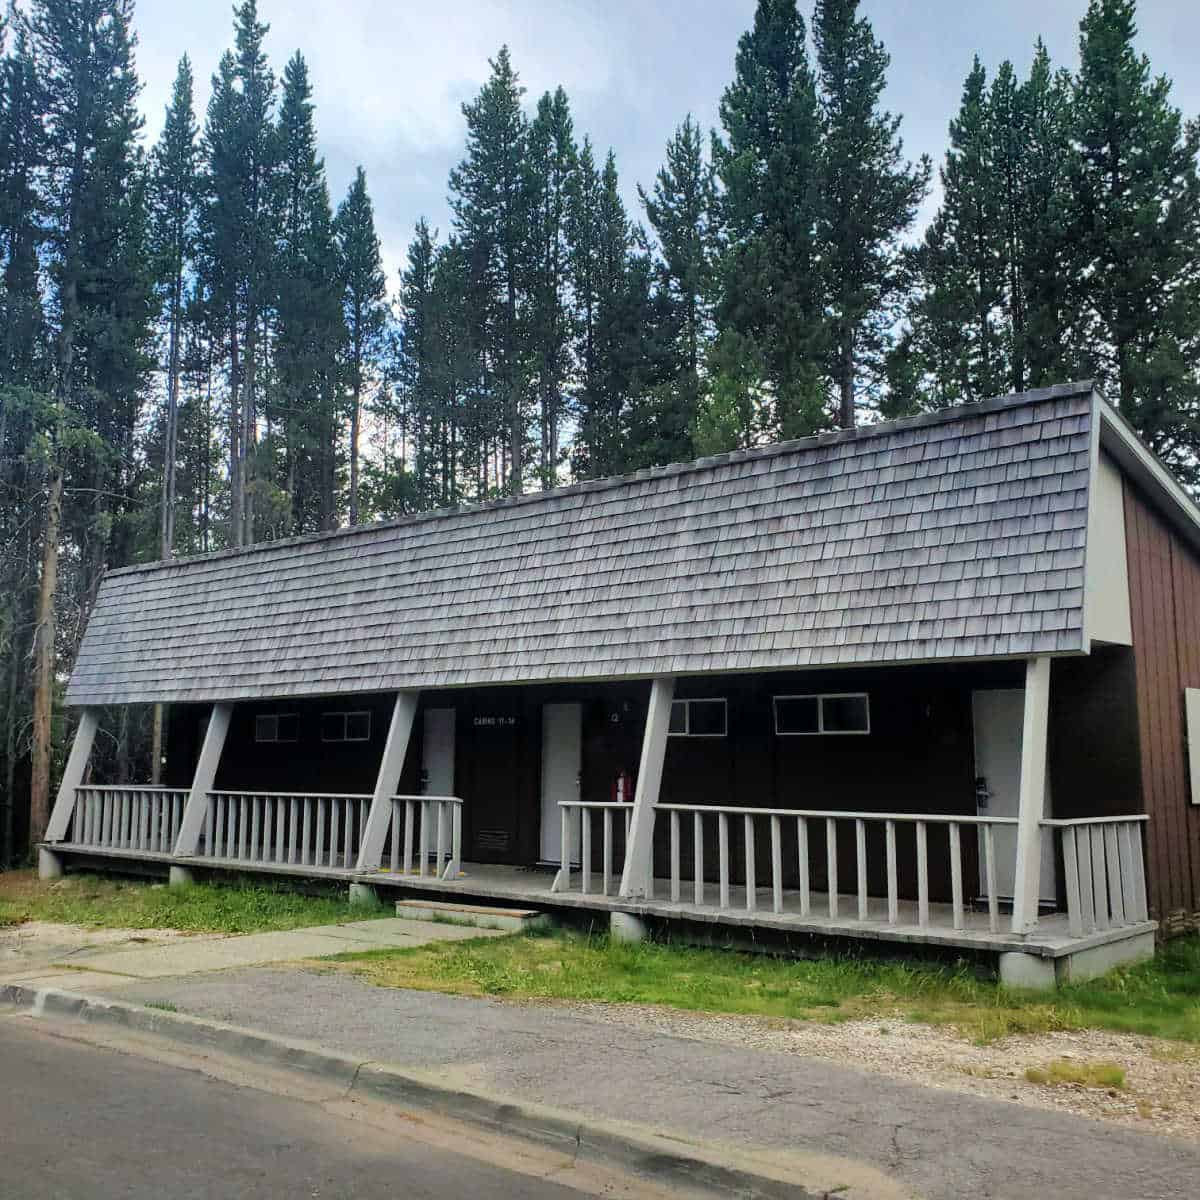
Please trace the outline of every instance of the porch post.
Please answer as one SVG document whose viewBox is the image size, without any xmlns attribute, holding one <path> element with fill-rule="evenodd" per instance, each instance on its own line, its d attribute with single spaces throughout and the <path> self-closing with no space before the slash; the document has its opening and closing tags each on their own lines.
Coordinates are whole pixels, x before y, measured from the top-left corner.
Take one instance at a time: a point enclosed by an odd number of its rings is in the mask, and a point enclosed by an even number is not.
<svg viewBox="0 0 1200 1200">
<path fill-rule="evenodd" d="M 65 839 L 74 808 L 77 788 L 82 785 L 98 727 L 99 709 L 87 706 L 82 713 L 60 784 L 56 799 L 44 836 L 45 842 L 60 842 Z"/>
<path fill-rule="evenodd" d="M 198 853 L 200 837 L 204 827 L 208 801 L 208 793 L 212 790 L 231 719 L 233 704 L 229 702 L 216 702 L 213 707 L 174 849 L 174 856 L 189 857 Z"/>
<path fill-rule="evenodd" d="M 1027 933 L 1037 926 L 1042 862 L 1041 842 L 1043 833 L 1040 823 L 1045 816 L 1047 746 L 1050 669 L 1050 658 L 1042 656 L 1027 660 L 1024 700 L 1012 927 L 1013 933 Z"/>
<path fill-rule="evenodd" d="M 392 813 L 392 798 L 398 789 L 416 715 L 420 693 L 416 691 L 400 691 L 397 695 L 369 812 L 361 837 L 356 867 L 360 871 L 378 869 L 381 865 L 384 846 Z"/>
<path fill-rule="evenodd" d="M 659 799 L 675 683 L 674 677 L 664 676 L 653 679 L 634 799 L 630 830 L 619 894 L 622 898 L 644 898 L 652 895 L 653 873 L 653 840 L 656 806 Z"/>
</svg>

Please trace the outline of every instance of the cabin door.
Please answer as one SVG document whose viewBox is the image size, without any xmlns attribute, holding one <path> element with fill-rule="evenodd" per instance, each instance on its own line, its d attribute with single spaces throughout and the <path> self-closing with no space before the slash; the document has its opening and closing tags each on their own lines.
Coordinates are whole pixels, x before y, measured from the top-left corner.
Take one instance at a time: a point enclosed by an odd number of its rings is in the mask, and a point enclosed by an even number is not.
<svg viewBox="0 0 1200 1200">
<path fill-rule="evenodd" d="M 429 708 L 424 713 L 422 771 L 422 793 L 433 796 L 453 796 L 455 792 L 455 738 L 456 710 L 452 708 Z"/>
<path fill-rule="evenodd" d="M 580 799 L 582 731 L 582 706 L 577 703 L 546 704 L 543 709 L 540 845 L 540 861 L 559 865 L 561 857 L 561 820 L 559 802 Z"/>
<path fill-rule="evenodd" d="M 973 713 L 977 811 L 980 816 L 1018 817 L 1024 706 L 1024 691 L 1019 689 L 998 689 L 973 692 Z M 995 887 L 999 898 L 1011 901 L 1014 892 L 1016 825 L 994 826 L 995 867 Z M 1046 903 L 1054 905 L 1056 885 L 1053 839 L 1046 837 L 1042 843 L 1041 899 Z M 987 896 L 986 863 L 981 843 L 979 857 L 980 897 Z"/>
</svg>

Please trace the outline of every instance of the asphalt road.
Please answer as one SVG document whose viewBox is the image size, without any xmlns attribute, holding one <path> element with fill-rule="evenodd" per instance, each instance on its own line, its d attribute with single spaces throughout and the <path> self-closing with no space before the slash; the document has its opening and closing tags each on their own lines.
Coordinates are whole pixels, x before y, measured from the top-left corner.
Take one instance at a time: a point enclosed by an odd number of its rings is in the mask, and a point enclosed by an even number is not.
<svg viewBox="0 0 1200 1200">
<path fill-rule="evenodd" d="M 323 1106 L 226 1082 L 191 1070 L 60 1038 L 24 1019 L 0 1020 L 0 1200 L 78 1200 L 294 1197 L 306 1200 L 480 1197 L 489 1200 L 563 1200 L 585 1194 L 571 1187 L 459 1155 L 395 1127 L 390 1129 L 331 1113 Z"/>
</svg>

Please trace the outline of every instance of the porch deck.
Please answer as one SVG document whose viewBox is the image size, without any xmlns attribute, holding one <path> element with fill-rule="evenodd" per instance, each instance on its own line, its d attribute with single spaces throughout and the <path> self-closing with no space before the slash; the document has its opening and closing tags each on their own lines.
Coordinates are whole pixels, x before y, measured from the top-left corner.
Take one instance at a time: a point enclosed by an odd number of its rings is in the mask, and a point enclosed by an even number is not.
<svg viewBox="0 0 1200 1200">
<path fill-rule="evenodd" d="M 828 894 L 812 891 L 810 913 L 799 915 L 799 891 L 784 890 L 784 912 L 773 913 L 771 888 L 756 888 L 755 909 L 747 909 L 745 886 L 730 885 L 729 907 L 654 899 L 636 900 L 580 890 L 578 883 L 568 890 L 551 892 L 556 873 L 553 867 L 523 867 L 465 862 L 453 879 L 385 869 L 364 872 L 335 862 L 295 864 L 205 856 L 188 856 L 62 842 L 54 847 L 55 854 L 80 864 L 105 861 L 143 864 L 153 871 L 177 865 L 194 871 L 246 873 L 330 882 L 371 884 L 389 900 L 406 893 L 547 909 L 634 913 L 643 917 L 674 920 L 752 936 L 755 930 L 784 934 L 914 946 L 933 946 L 986 954 L 1017 952 L 1053 959 L 1155 932 L 1154 921 L 1143 921 L 1073 936 L 1066 913 L 1043 913 L 1034 932 L 1024 935 L 1012 933 L 1005 913 L 998 931 L 991 930 L 988 910 L 965 909 L 960 929 L 953 928 L 953 905 L 930 901 L 928 925 L 920 926 L 917 902 L 900 900 L 897 923 L 889 922 L 886 897 L 869 897 L 867 920 L 857 919 L 857 894 L 839 894 L 838 909 L 852 916 L 828 917 Z M 670 880 L 655 880 L 655 896 L 670 895 Z"/>
</svg>

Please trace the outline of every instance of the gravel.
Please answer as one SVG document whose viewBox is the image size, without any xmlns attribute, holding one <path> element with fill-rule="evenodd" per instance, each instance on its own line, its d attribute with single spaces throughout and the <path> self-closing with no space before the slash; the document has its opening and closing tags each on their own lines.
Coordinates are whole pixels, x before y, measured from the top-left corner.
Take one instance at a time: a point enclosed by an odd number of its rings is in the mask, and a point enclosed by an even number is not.
<svg viewBox="0 0 1200 1200">
<path fill-rule="evenodd" d="M 1200 1047 L 1162 1039 L 1100 1031 L 1064 1032 L 1036 1035 L 1014 1035 L 981 1047 L 948 1028 L 877 1018 L 835 1024 L 698 1013 L 633 1004 L 554 1002 L 595 1020 L 638 1026 L 674 1036 L 828 1059 L 909 1082 L 1117 1123 L 1137 1130 L 1200 1142 Z M 1106 1089 L 1029 1083 L 1024 1076 L 1027 1067 L 1043 1068 L 1056 1059 L 1112 1062 L 1126 1070 L 1124 1089 Z"/>
</svg>

